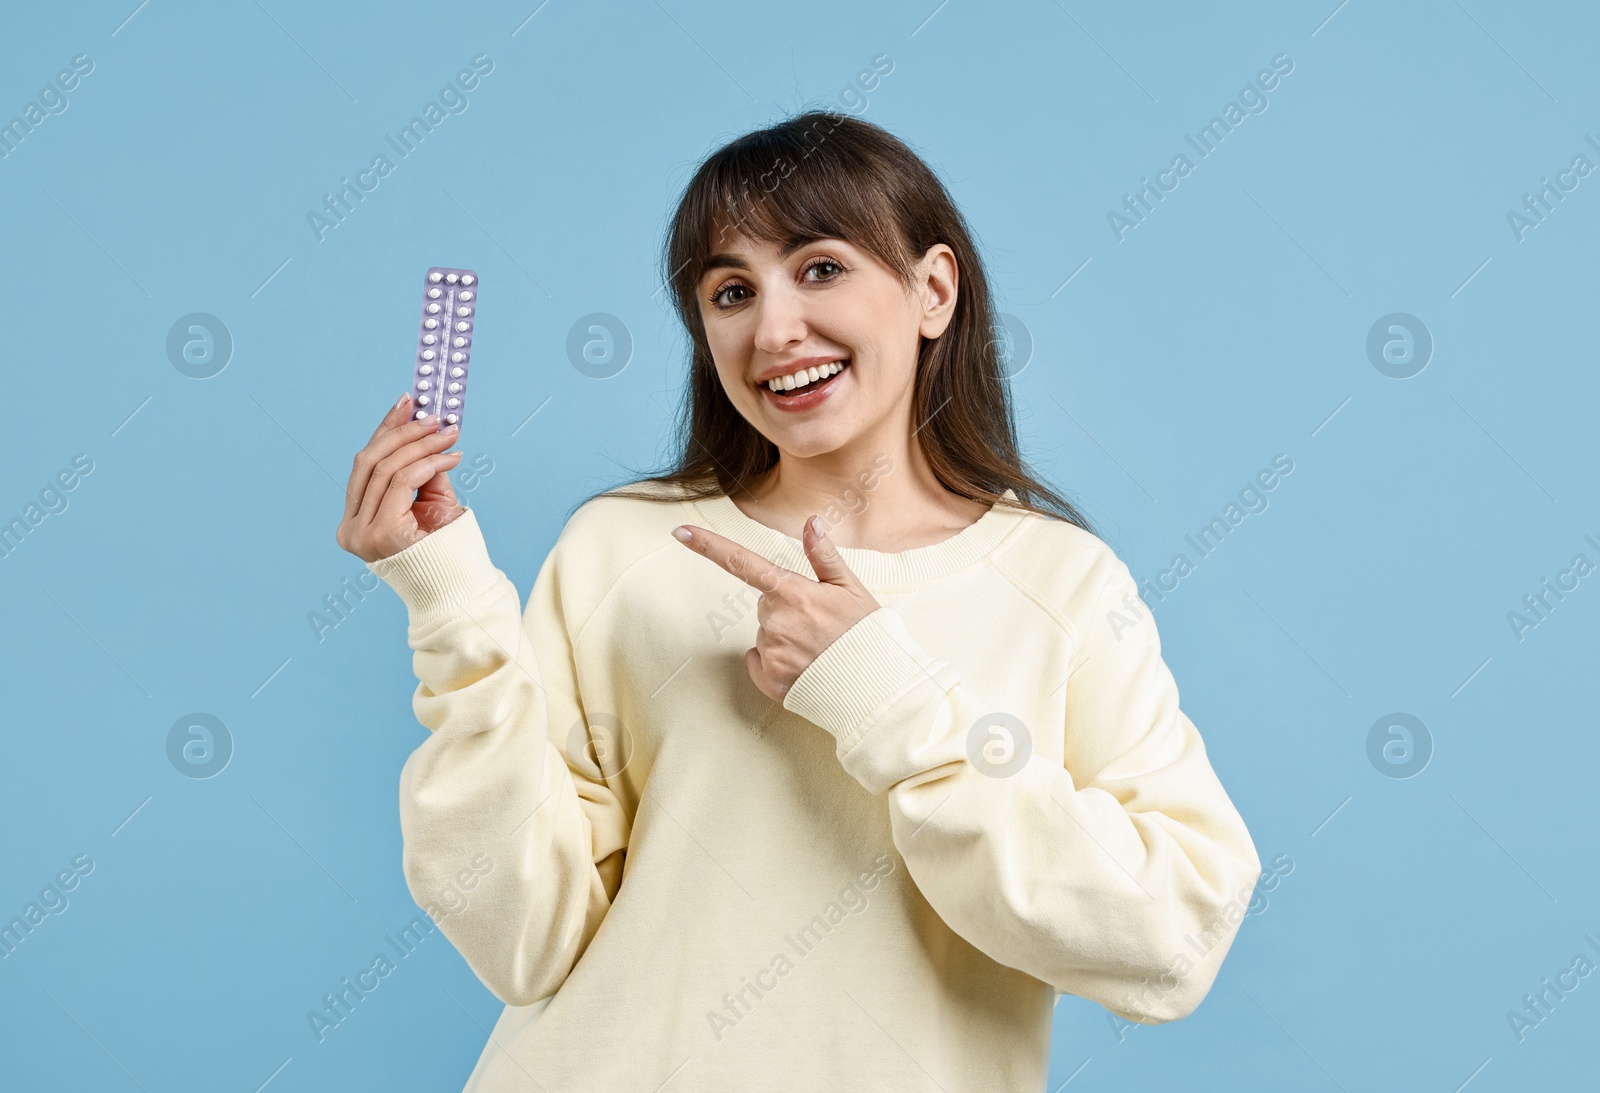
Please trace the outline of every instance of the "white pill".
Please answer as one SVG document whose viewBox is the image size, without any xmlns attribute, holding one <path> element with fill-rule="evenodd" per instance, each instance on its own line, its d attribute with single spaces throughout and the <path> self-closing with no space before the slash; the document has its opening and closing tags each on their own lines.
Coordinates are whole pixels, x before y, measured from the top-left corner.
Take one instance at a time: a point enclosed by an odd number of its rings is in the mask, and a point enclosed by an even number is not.
<svg viewBox="0 0 1600 1093">
<path fill-rule="evenodd" d="M 438 314 L 442 307 L 437 303 L 431 303 L 427 305 L 427 310 L 429 314 Z"/>
<path fill-rule="evenodd" d="M 464 369 L 457 367 L 453 367 L 450 371 L 450 375 L 455 378 L 458 378 L 464 375 Z"/>
<path fill-rule="evenodd" d="M 435 355 L 435 351 L 431 349 L 426 349 L 421 352 L 421 358 L 425 361 L 430 361 L 434 359 Z"/>
<path fill-rule="evenodd" d="M 471 326 L 470 322 L 464 321 L 458 321 L 455 328 L 459 332 L 464 332 L 470 330 Z"/>
<path fill-rule="evenodd" d="M 429 274 L 429 280 L 436 284 L 442 280 L 443 276 L 441 272 L 435 271 Z"/>
<path fill-rule="evenodd" d="M 437 336 L 431 333 L 423 335 L 422 342 L 427 345 L 431 345 L 435 344 L 437 340 Z"/>
<path fill-rule="evenodd" d="M 463 301 L 470 301 L 473 297 L 473 292 L 470 290 L 464 290 L 459 294 L 459 298 Z"/>
<path fill-rule="evenodd" d="M 469 306 L 462 306 L 457 309 L 457 314 L 460 316 L 470 316 L 472 313 L 472 308 Z"/>
<path fill-rule="evenodd" d="M 465 355 L 461 352 L 457 351 L 452 354 L 451 360 L 456 363 L 460 363 L 465 359 Z"/>
<path fill-rule="evenodd" d="M 441 289 L 436 287 L 428 290 L 428 297 L 435 299 L 441 297 L 442 293 Z"/>
<path fill-rule="evenodd" d="M 464 274 L 461 278 L 461 283 L 464 285 L 472 285 L 475 281 L 475 277 L 470 274 Z"/>
<path fill-rule="evenodd" d="M 447 392 L 454 394 L 459 393 L 463 386 L 458 382 L 452 382 L 447 385 Z"/>
<path fill-rule="evenodd" d="M 460 404 L 460 400 L 454 397 L 446 399 L 446 406 L 450 408 L 457 408 Z"/>
<path fill-rule="evenodd" d="M 429 330 L 436 329 L 439 325 L 439 321 L 433 318 L 429 318 L 424 321 L 424 327 Z"/>
<path fill-rule="evenodd" d="M 454 424 L 459 420 L 457 414 L 451 413 L 446 415 L 445 416 L 445 421 L 449 424 Z"/>
<path fill-rule="evenodd" d="M 459 280 L 458 275 L 454 273 L 450 273 L 445 276 L 446 282 L 453 285 Z"/>
<path fill-rule="evenodd" d="M 425 406 L 429 404 L 430 400 L 429 395 L 423 394 L 418 396 L 417 403 L 421 406 Z"/>
<path fill-rule="evenodd" d="M 418 370 L 421 375 L 431 375 L 434 369 L 432 364 L 422 364 Z"/>
<path fill-rule="evenodd" d="M 428 416 L 426 412 L 427 411 L 419 410 L 414 414 L 414 420 L 419 420 L 424 418 Z"/>
<path fill-rule="evenodd" d="M 425 391 L 431 389 L 431 382 L 426 379 L 421 379 L 417 381 L 417 389 L 420 391 Z"/>
</svg>

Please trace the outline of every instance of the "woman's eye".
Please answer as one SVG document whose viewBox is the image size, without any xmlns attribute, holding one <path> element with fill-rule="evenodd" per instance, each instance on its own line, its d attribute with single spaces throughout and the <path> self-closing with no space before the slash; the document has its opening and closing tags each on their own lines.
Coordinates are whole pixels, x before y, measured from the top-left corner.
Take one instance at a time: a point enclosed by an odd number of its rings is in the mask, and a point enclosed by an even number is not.
<svg viewBox="0 0 1600 1093">
<path fill-rule="evenodd" d="M 715 291 L 710 297 L 710 301 L 714 306 L 723 307 L 730 306 L 741 301 L 735 300 L 726 303 L 722 302 L 723 298 L 727 293 L 735 291 L 747 291 L 744 285 L 730 284 Z"/>
<path fill-rule="evenodd" d="M 843 265 L 832 259 L 819 259 L 806 266 L 802 273 L 803 277 L 814 280 L 832 280 L 844 271 Z M 730 299 L 727 294 L 736 292 L 748 294 L 748 287 L 738 283 L 731 283 L 718 289 L 709 295 L 708 300 L 715 307 L 726 309 L 743 301 L 748 295 Z M 830 272 L 816 278 L 808 278 L 813 271 L 826 269 Z"/>
</svg>

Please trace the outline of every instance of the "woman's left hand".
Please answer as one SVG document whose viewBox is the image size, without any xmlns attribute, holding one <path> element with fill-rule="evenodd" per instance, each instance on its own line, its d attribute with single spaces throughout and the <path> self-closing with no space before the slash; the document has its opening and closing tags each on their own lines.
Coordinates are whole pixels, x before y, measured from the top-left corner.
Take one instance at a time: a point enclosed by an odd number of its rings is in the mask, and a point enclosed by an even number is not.
<svg viewBox="0 0 1600 1093">
<path fill-rule="evenodd" d="M 690 524 L 673 529 L 676 537 L 687 531 L 693 535 L 685 544 L 763 593 L 758 597 L 756 646 L 745 653 L 747 669 L 759 691 L 781 703 L 799 676 L 834 640 L 881 606 L 846 564 L 832 540 L 819 531 L 816 516 L 806 522 L 802 543 L 818 581 L 773 563 L 721 535 Z"/>
</svg>

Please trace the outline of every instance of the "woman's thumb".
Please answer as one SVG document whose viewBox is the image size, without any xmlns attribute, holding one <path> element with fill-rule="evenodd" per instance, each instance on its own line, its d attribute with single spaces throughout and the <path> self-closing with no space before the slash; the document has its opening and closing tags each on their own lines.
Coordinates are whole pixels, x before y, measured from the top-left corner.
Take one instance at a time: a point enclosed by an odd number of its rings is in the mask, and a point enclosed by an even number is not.
<svg viewBox="0 0 1600 1093">
<path fill-rule="evenodd" d="M 845 562 L 838 548 L 823 529 L 819 517 L 813 514 L 805 525 L 803 543 L 808 558 L 815 573 L 820 581 L 853 589 L 864 587 Z"/>
</svg>

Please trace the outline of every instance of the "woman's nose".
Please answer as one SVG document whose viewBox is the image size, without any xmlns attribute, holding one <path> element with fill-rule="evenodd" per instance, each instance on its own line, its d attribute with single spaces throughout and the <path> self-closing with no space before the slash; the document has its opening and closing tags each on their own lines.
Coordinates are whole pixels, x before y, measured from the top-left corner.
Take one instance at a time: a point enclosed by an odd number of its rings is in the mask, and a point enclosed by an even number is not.
<svg viewBox="0 0 1600 1093">
<path fill-rule="evenodd" d="M 755 302 L 757 313 L 754 339 L 756 348 L 763 353 L 777 354 L 790 345 L 803 340 L 807 332 L 803 304 L 794 293 L 779 289 L 762 293 Z"/>
</svg>

